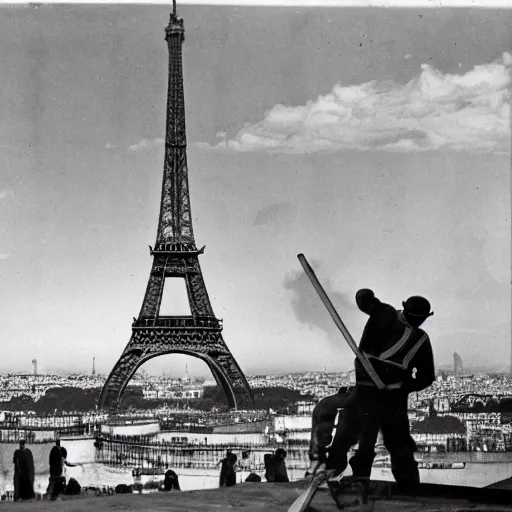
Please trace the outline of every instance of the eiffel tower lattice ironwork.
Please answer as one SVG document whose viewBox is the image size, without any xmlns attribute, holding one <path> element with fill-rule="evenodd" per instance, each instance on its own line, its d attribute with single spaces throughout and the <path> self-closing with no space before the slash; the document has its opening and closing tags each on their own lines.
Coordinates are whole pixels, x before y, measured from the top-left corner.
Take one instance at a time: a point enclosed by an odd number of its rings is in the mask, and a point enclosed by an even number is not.
<svg viewBox="0 0 512 512">
<path fill-rule="evenodd" d="M 184 40 L 183 20 L 176 15 L 175 3 L 166 32 L 166 38 L 169 49 L 169 77 L 167 110 L 165 157 L 160 213 L 156 243 L 151 252 L 153 263 L 143 303 L 138 318 L 132 323 L 132 335 L 120 358 L 109 375 L 100 395 L 100 408 L 116 409 L 124 390 L 138 368 L 145 362 L 157 356 L 173 353 L 187 354 L 202 359 L 208 366 L 225 395 L 229 406 L 233 408 L 247 407 L 253 403 L 253 395 L 246 379 L 222 337 L 222 322 L 215 317 L 204 282 L 198 257 L 205 249 L 197 250 L 193 233 L 189 194 L 186 149 L 185 114 L 182 66 L 182 44 Z M 186 285 L 191 316 L 160 316 L 160 309 L 166 278 L 184 277 Z"/>
</svg>

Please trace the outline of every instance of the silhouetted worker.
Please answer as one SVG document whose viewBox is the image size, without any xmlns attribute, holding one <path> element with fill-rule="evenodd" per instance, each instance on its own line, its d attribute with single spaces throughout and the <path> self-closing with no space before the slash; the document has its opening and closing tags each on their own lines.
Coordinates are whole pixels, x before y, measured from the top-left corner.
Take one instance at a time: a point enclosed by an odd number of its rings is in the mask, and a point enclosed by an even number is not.
<svg viewBox="0 0 512 512">
<path fill-rule="evenodd" d="M 236 482 L 236 476 L 235 465 L 237 461 L 237 456 L 228 450 L 225 458 L 220 461 L 221 468 L 219 482 L 219 487 L 235 486 Z"/>
<path fill-rule="evenodd" d="M 62 457 L 60 447 L 60 439 L 55 440 L 55 446 L 50 450 L 49 458 L 50 476 L 62 476 Z"/>
<path fill-rule="evenodd" d="M 419 484 L 419 473 L 414 455 L 416 445 L 410 434 L 409 419 L 407 413 L 409 392 L 424 390 L 435 380 L 435 374 L 432 347 L 427 334 L 418 327 L 431 315 L 430 304 L 425 298 L 418 296 L 411 297 L 402 303 L 404 311 L 400 311 L 376 298 L 372 290 L 362 289 L 356 293 L 356 302 L 360 310 L 369 315 L 362 337 L 359 348 L 367 357 L 387 388 L 379 391 L 357 358 L 355 362 L 356 376 L 356 396 L 360 431 L 358 451 L 349 461 L 355 477 L 369 477 L 375 455 L 374 451 L 379 429 L 382 431 L 384 444 L 390 454 L 393 475 L 398 485 L 414 488 Z"/>
<path fill-rule="evenodd" d="M 237 458 L 236 454 L 232 453 L 229 453 L 228 457 L 229 463 L 229 467 L 226 478 L 226 486 L 232 486 L 236 485 L 236 470 Z"/>
<path fill-rule="evenodd" d="M 265 479 L 266 477 L 267 482 L 289 482 L 285 461 L 287 453 L 284 449 L 278 448 L 275 452 L 271 457 L 267 459 L 266 470 Z"/>
<path fill-rule="evenodd" d="M 355 388 L 342 387 L 336 394 L 322 398 L 315 407 L 312 414 L 312 424 L 309 454 L 310 460 L 315 463 L 315 471 L 321 463 L 326 463 L 325 469 L 334 473 L 340 474 L 345 470 L 348 464 L 347 455 L 350 448 L 358 442 L 358 420 Z M 332 434 L 334 427 L 336 428 L 334 440 Z"/>
<path fill-rule="evenodd" d="M 32 499 L 35 497 L 34 488 L 34 465 L 33 456 L 31 450 L 25 447 L 25 440 L 20 440 L 19 447 L 13 454 L 14 474 L 14 501 Z"/>
<path fill-rule="evenodd" d="M 166 471 L 164 479 L 164 489 L 165 491 L 180 490 L 179 480 L 178 476 L 174 471 L 170 469 Z"/>
</svg>

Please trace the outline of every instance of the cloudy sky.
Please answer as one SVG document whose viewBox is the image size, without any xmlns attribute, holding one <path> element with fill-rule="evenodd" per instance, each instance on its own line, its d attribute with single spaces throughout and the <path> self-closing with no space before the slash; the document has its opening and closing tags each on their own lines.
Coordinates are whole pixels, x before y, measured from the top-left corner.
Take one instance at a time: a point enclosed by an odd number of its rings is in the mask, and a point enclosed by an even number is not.
<svg viewBox="0 0 512 512">
<path fill-rule="evenodd" d="M 224 320 L 224 339 L 246 373 L 323 369 L 348 370 L 354 359 L 303 273 L 295 255 L 305 253 L 354 337 L 358 339 L 366 319 L 354 305 L 354 293 L 361 287 L 371 287 L 382 300 L 398 306 L 411 294 L 428 296 L 436 313 L 424 326 L 431 336 L 437 364 L 450 364 L 455 350 L 466 364 L 506 368 L 510 359 L 510 155 L 511 11 L 466 9 L 398 9 L 202 6 L 179 7 L 185 22 L 184 66 L 190 187 L 196 243 L 207 248 L 200 261 L 215 314 Z M 97 371 L 108 373 L 131 337 L 131 318 L 138 315 L 151 267 L 148 245 L 155 242 L 162 174 L 168 51 L 163 37 L 170 9 L 164 6 L 20 6 L 0 8 L 0 148 L 0 337 L 4 348 L 0 371 L 30 371 L 33 357 L 41 370 L 89 370 L 95 355 Z M 145 365 L 148 370 L 181 376 L 186 363 L 192 372 L 208 374 L 204 363 L 183 356 L 165 356 Z"/>
</svg>

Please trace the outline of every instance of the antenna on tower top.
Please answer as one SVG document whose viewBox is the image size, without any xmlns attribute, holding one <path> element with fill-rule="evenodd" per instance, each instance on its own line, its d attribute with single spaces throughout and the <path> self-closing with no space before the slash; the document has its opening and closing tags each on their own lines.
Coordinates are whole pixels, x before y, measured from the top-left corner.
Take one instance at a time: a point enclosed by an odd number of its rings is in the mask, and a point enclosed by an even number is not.
<svg viewBox="0 0 512 512">
<path fill-rule="evenodd" d="M 173 0 L 173 14 L 176 18 L 176 0 Z"/>
</svg>

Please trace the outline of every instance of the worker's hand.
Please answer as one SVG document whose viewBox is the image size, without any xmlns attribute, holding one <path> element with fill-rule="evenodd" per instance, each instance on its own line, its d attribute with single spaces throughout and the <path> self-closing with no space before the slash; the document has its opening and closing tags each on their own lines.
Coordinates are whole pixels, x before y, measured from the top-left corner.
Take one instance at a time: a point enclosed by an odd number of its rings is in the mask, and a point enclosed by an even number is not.
<svg viewBox="0 0 512 512">
<path fill-rule="evenodd" d="M 328 469 L 330 470 L 325 470 L 326 478 L 326 480 L 330 480 L 336 477 L 337 475 L 337 470 L 335 469 Z M 343 473 L 339 473 L 338 477 L 339 475 L 340 479 Z"/>
<path fill-rule="evenodd" d="M 312 478 L 317 475 L 316 474 L 320 472 L 325 471 L 325 465 L 322 461 L 318 460 L 313 462 L 310 473 L 311 473 L 311 478 Z"/>
</svg>

